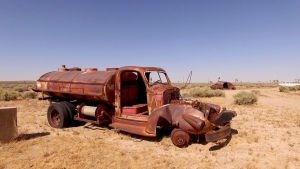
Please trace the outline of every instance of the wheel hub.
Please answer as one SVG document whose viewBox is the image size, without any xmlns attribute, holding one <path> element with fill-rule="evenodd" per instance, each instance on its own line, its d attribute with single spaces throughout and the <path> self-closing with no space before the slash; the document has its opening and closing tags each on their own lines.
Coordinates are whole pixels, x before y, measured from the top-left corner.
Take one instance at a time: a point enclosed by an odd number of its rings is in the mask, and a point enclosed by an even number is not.
<svg viewBox="0 0 300 169">
<path fill-rule="evenodd" d="M 174 145 L 179 146 L 177 147 L 181 147 L 185 146 L 189 143 L 190 139 L 190 135 L 186 132 L 181 129 L 173 129 L 173 130 L 171 134 L 171 139 Z"/>
</svg>

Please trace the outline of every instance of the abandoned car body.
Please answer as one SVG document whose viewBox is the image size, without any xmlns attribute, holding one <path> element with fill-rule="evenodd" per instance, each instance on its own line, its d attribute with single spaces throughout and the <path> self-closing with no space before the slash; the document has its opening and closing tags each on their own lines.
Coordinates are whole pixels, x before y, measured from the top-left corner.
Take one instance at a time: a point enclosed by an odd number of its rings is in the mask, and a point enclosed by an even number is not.
<svg viewBox="0 0 300 169">
<path fill-rule="evenodd" d="M 219 89 L 223 90 L 224 89 L 228 89 L 235 90 L 236 88 L 232 83 L 223 81 L 218 81 L 217 83 L 211 86 L 211 89 L 215 89 L 213 90 Z"/>
<path fill-rule="evenodd" d="M 206 142 L 214 142 L 226 138 L 231 135 L 231 131 L 230 122 L 236 115 L 235 111 L 226 110 L 225 108 L 221 110 L 220 106 L 212 104 L 195 101 L 183 100 L 180 95 L 180 90 L 176 87 L 171 85 L 171 82 L 165 70 L 161 68 L 153 67 L 147 67 L 127 66 L 119 68 L 107 68 L 106 71 L 99 71 L 95 68 L 88 68 L 83 71 L 79 68 L 74 68 L 68 69 L 64 66 L 56 71 L 52 71 L 41 76 L 37 81 L 36 87 L 32 88 L 36 92 L 42 92 L 43 99 L 49 100 L 50 104 L 47 114 L 47 118 L 50 125 L 55 128 L 61 128 L 66 127 L 74 121 L 80 121 L 87 122 L 98 125 L 109 125 L 109 127 L 130 133 L 150 137 L 156 137 L 156 133 L 157 127 L 166 127 L 172 129 L 171 138 L 173 144 L 179 147 L 185 146 L 189 144 L 191 135 L 200 135 L 205 134 Z"/>
</svg>

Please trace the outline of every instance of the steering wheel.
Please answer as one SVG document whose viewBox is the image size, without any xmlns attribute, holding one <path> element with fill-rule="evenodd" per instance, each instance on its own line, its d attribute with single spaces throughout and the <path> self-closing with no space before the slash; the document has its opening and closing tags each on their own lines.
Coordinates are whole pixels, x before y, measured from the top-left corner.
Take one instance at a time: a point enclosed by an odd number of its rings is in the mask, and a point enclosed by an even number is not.
<svg viewBox="0 0 300 169">
<path fill-rule="evenodd" d="M 153 81 L 153 84 L 157 83 L 161 83 L 163 82 L 159 79 L 160 80 L 156 80 L 154 83 Z"/>
</svg>

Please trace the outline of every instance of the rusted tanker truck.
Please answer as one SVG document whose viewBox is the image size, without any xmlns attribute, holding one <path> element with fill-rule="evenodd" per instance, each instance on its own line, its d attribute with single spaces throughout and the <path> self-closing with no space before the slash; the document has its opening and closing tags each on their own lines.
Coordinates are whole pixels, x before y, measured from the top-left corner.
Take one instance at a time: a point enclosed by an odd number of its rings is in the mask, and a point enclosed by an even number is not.
<svg viewBox="0 0 300 169">
<path fill-rule="evenodd" d="M 172 86 L 169 77 L 164 69 L 155 67 L 147 67 L 127 66 L 119 68 L 108 68 L 104 71 L 99 71 L 95 68 L 87 68 L 83 71 L 79 68 L 67 68 L 64 66 L 56 71 L 49 72 L 41 76 L 37 81 L 33 91 L 38 92 L 42 92 L 42 99 L 48 99 L 50 103 L 47 113 L 47 118 L 50 125 L 55 128 L 61 128 L 68 127 L 74 121 L 81 121 L 99 125 L 107 125 L 112 128 L 142 136 L 152 137 L 156 137 L 157 127 L 164 127 L 172 129 L 171 138 L 173 144 L 179 147 L 187 146 L 190 142 L 191 136 L 205 135 L 206 142 L 214 142 L 231 136 L 231 131 L 230 122 L 236 115 L 235 111 L 231 111 L 216 105 L 197 101 L 184 100 L 181 97 L 179 88 Z"/>
</svg>

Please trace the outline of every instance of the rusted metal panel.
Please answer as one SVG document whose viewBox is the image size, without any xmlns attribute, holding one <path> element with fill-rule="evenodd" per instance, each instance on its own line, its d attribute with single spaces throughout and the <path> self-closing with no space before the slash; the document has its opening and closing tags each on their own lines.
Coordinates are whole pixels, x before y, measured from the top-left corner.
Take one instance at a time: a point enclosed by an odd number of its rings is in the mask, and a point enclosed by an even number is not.
<svg viewBox="0 0 300 169">
<path fill-rule="evenodd" d="M 205 134 L 205 138 L 207 142 L 215 142 L 219 140 L 224 139 L 230 136 L 231 134 L 231 127 L 229 126 L 224 126 L 220 129 L 215 131 L 211 130 L 213 131 L 209 131 Z"/>
<path fill-rule="evenodd" d="M 171 86 L 162 85 L 159 84 L 147 89 L 147 93 L 148 93 L 147 97 L 148 101 L 149 113 L 150 114 L 155 110 L 160 107 L 171 102 L 171 100 L 175 100 L 179 99 L 180 95 L 180 92 L 178 88 L 173 88 L 175 87 Z M 153 92 L 154 91 L 156 92 Z"/>
<path fill-rule="evenodd" d="M 83 72 L 79 71 L 64 71 L 62 72 L 58 71 L 56 72 L 52 72 L 50 73 L 52 76 L 48 78 L 43 78 L 43 75 L 39 80 L 43 81 L 42 80 L 54 82 L 68 82 L 73 81 L 71 80 Z"/>
<path fill-rule="evenodd" d="M 237 116 L 236 112 L 235 111 L 231 111 L 225 110 L 219 113 L 212 119 L 211 118 L 211 122 L 217 125 L 224 125 L 222 124 L 227 123 L 229 122 L 236 116 Z"/>
<path fill-rule="evenodd" d="M 190 102 L 186 102 L 181 100 L 174 100 L 168 105 L 162 107 L 153 112 L 149 117 L 148 125 L 147 126 L 146 131 L 154 135 L 156 131 L 154 127 L 158 125 L 154 122 L 158 122 L 160 118 L 162 118 L 172 125 L 177 127 L 188 133 L 197 135 L 204 134 L 208 133 L 206 137 L 208 142 L 213 141 L 227 137 L 231 133 L 231 129 L 226 129 L 230 127 L 229 123 L 236 115 L 236 111 L 224 110 L 220 112 L 220 107 L 216 105 L 194 101 Z M 211 108 L 215 111 L 216 115 L 210 119 L 205 116 L 205 112 L 199 111 L 202 110 L 209 110 L 208 113 L 212 112 Z M 220 125 L 227 125 L 227 127 L 223 127 Z M 209 107 L 209 109 L 206 108 Z"/>
<path fill-rule="evenodd" d="M 176 127 L 178 127 L 191 134 L 203 134 L 210 130 L 214 128 L 214 125 L 204 118 L 204 113 L 194 108 L 189 105 L 177 104 L 171 104 L 160 107 L 156 110 L 149 116 L 148 125 L 146 129 L 147 132 L 152 133 L 156 133 L 156 129 L 157 123 L 161 117 L 166 120 L 172 125 Z M 195 129 L 194 127 L 199 124 L 199 128 Z M 205 124 L 204 128 L 202 123 L 206 123 Z M 183 116 L 186 116 L 184 120 Z M 197 118 L 200 120 L 195 120 Z M 194 117 L 189 117 L 189 116 L 193 116 Z M 187 122 L 185 119 L 188 119 Z"/>
<path fill-rule="evenodd" d="M 94 69 L 88 69 L 88 72 L 82 71 L 58 71 L 52 72 L 45 74 L 38 79 L 37 83 L 37 87 L 32 90 L 37 91 L 43 91 L 47 94 L 51 96 L 76 99 L 83 100 L 93 101 L 104 102 L 108 104 L 112 104 L 115 100 L 114 96 L 115 92 L 114 86 L 115 78 L 116 71 L 97 71 Z"/>
</svg>

